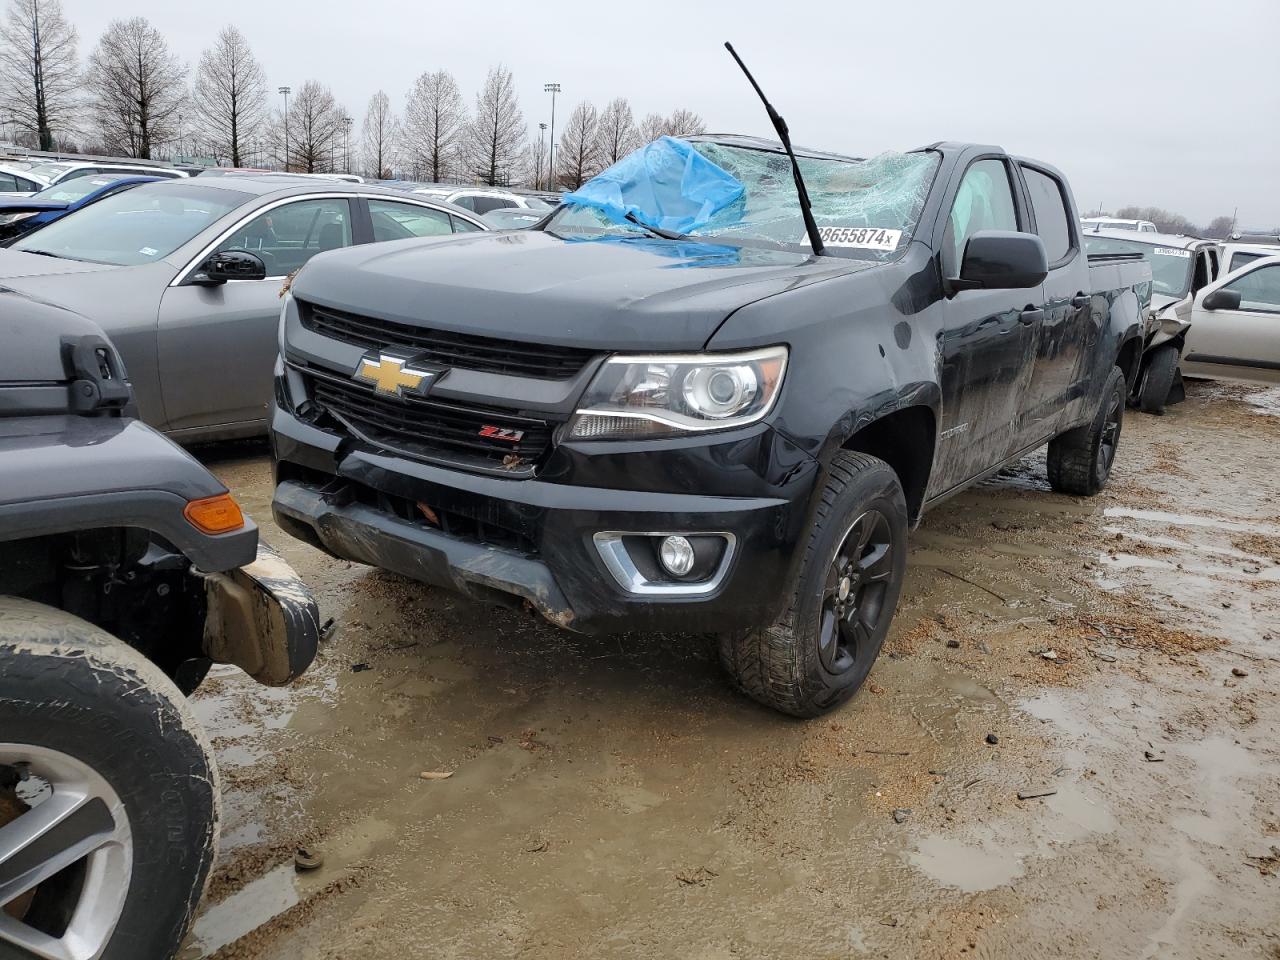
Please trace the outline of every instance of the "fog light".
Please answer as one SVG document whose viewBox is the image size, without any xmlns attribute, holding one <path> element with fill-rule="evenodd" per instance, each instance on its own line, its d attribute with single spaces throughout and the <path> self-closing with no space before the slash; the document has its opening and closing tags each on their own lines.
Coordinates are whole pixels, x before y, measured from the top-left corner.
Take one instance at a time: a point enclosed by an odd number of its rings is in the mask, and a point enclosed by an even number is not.
<svg viewBox="0 0 1280 960">
<path fill-rule="evenodd" d="M 690 572 L 695 562 L 695 555 L 694 550 L 688 539 L 682 536 L 673 535 L 667 537 L 662 541 L 659 552 L 661 562 L 666 571 L 674 576 L 683 576 Z"/>
</svg>

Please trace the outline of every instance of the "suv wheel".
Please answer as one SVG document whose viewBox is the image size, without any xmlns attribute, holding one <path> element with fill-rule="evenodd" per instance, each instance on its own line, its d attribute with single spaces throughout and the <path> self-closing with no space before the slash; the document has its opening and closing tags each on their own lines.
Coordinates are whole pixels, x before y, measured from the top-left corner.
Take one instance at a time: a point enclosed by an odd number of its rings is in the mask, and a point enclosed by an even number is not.
<svg viewBox="0 0 1280 960">
<path fill-rule="evenodd" d="M 1162 414 L 1174 383 L 1180 356 L 1179 348 L 1173 344 L 1166 344 L 1157 348 L 1143 365 L 1137 392 L 1138 405 L 1143 412 L 1159 415 Z"/>
<path fill-rule="evenodd" d="M 1050 485 L 1057 492 L 1080 496 L 1092 496 L 1100 492 L 1107 482 L 1119 444 L 1125 406 L 1125 380 L 1119 366 L 1113 367 L 1093 421 L 1055 437 L 1048 445 L 1047 472 Z"/>
<path fill-rule="evenodd" d="M 189 925 L 214 856 L 217 831 L 218 785 L 209 747 L 177 688 L 147 659 L 111 635 L 63 611 L 16 598 L 0 597 L 0 840 L 0 956 L 91 957 L 97 960 L 133 960 L 172 957 Z"/>
<path fill-rule="evenodd" d="M 897 475 L 885 462 L 866 454 L 843 452 L 834 457 L 823 489 L 793 595 L 785 611 L 775 624 L 720 636 L 721 661 L 738 687 L 755 700 L 789 715 L 815 717 L 847 701 L 865 681 L 879 652 L 895 610 L 905 572 L 907 516 L 905 500 Z"/>
</svg>

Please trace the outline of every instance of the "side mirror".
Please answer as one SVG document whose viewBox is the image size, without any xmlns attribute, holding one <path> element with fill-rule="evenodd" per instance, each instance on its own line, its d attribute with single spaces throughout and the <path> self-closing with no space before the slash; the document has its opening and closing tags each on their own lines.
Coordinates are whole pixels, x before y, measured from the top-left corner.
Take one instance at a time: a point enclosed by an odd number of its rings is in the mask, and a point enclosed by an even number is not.
<svg viewBox="0 0 1280 960">
<path fill-rule="evenodd" d="M 255 254 L 245 251 L 226 251 L 212 254 L 191 277 L 191 282 L 198 285 L 219 285 L 230 280 L 261 280 L 267 277 L 266 265 L 263 260 Z"/>
<path fill-rule="evenodd" d="M 1221 288 L 1206 295 L 1201 304 L 1204 309 L 1209 311 L 1224 310 L 1239 310 L 1241 305 L 1241 293 L 1237 290 Z"/>
<path fill-rule="evenodd" d="M 954 290 L 979 289 L 1019 289 L 1039 286 L 1046 278 L 1048 271 L 1046 254 L 1041 238 L 1032 234 L 1008 231 L 979 231 L 969 238 L 964 251 L 959 280 L 950 282 Z"/>
</svg>

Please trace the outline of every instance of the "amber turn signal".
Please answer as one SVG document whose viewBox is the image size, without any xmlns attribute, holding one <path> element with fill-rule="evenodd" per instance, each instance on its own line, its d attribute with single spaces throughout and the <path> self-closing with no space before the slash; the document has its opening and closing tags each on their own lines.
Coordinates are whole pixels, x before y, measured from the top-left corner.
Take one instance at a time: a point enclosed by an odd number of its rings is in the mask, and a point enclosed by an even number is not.
<svg viewBox="0 0 1280 960">
<path fill-rule="evenodd" d="M 184 515 L 191 524 L 201 531 L 208 534 L 221 534 L 242 528 L 245 522 L 241 509 L 229 493 L 191 501 L 184 508 Z"/>
</svg>

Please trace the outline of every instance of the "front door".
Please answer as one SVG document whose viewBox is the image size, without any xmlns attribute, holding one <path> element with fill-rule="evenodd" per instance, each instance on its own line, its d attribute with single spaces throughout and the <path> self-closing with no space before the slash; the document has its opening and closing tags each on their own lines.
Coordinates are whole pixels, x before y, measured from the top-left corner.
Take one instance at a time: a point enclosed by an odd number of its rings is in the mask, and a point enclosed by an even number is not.
<svg viewBox="0 0 1280 960">
<path fill-rule="evenodd" d="M 937 495 L 999 464 L 1018 450 L 1015 432 L 1032 365 L 1031 357 L 1039 319 L 1040 288 L 1016 290 L 962 290 L 943 303 L 943 327 L 939 334 L 943 401 L 939 445 L 929 495 Z M 1018 206 L 1006 163 L 999 158 L 975 160 L 966 170 L 953 203 L 943 237 L 942 258 L 945 275 L 957 278 L 968 238 L 980 230 L 1019 230 L 1025 219 Z"/>
<path fill-rule="evenodd" d="M 1183 373 L 1190 375 L 1262 383 L 1280 383 L 1280 262 L 1269 261 L 1228 275 L 1223 281 L 1209 285 L 1196 296 L 1183 357 Z M 1207 310 L 1203 306 L 1205 298 L 1220 289 L 1240 293 L 1240 308 Z"/>
<path fill-rule="evenodd" d="M 247 251 L 259 256 L 267 266 L 267 280 L 231 281 L 213 287 L 185 282 L 166 289 L 159 307 L 158 356 L 168 431 L 265 421 L 271 394 L 281 305 L 280 292 L 284 279 L 318 253 L 352 244 L 350 202 L 345 198 L 299 199 L 267 210 L 241 223 L 212 252 Z"/>
</svg>

